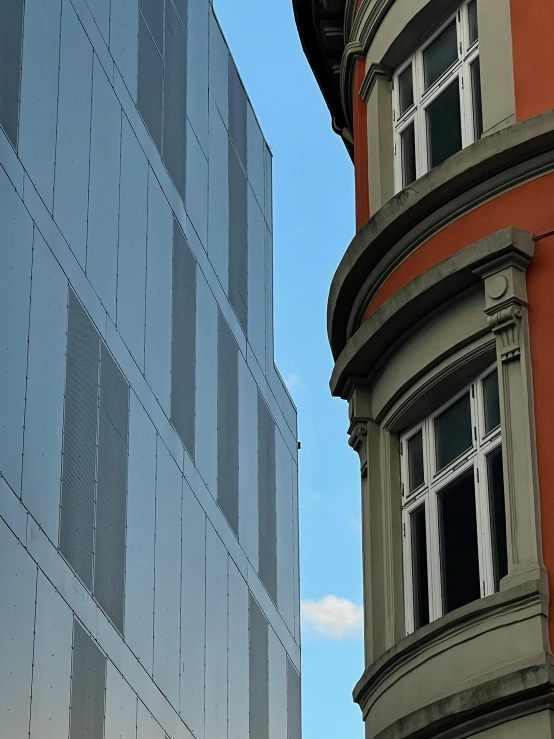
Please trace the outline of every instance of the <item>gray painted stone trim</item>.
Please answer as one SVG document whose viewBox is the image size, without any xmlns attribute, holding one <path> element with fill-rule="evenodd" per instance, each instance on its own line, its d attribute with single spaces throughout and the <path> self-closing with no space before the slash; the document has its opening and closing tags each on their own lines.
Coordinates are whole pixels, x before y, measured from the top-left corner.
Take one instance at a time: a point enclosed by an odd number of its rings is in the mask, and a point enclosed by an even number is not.
<svg viewBox="0 0 554 739">
<path fill-rule="evenodd" d="M 547 623 L 548 600 L 546 578 L 535 581 L 529 581 L 511 589 L 474 602 L 443 617 L 401 640 L 368 667 L 353 691 L 354 700 L 360 705 L 369 730 L 367 736 L 377 739 L 402 739 L 406 737 L 430 737 L 434 736 L 463 737 L 472 734 L 470 727 L 484 729 L 546 707 L 553 694 L 554 678 L 548 644 Z M 525 655 L 515 664 L 498 665 L 492 662 L 485 673 L 475 675 L 470 687 L 434 701 L 395 720 L 381 731 L 371 730 L 371 711 L 388 690 L 398 690 L 414 668 L 424 675 L 426 670 L 432 670 L 441 655 L 448 660 L 447 654 L 453 649 L 464 651 L 476 640 L 485 640 L 498 629 L 504 629 L 508 638 L 513 627 L 522 622 L 529 626 L 518 632 L 527 641 L 519 651 Z M 542 641 L 542 648 L 537 652 L 536 636 Z M 417 703 L 420 696 L 412 696 L 412 702 Z M 487 655 L 482 656 L 486 665 Z M 420 692 L 426 692 L 423 684 Z"/>
<path fill-rule="evenodd" d="M 358 327 L 366 307 L 378 288 L 402 260 L 433 235 L 453 221 L 488 200 L 517 185 L 554 170 L 554 111 L 550 111 L 486 137 L 455 155 L 388 201 L 355 236 L 339 264 L 331 285 L 327 311 L 328 333 L 333 354 L 336 359 Z"/>
<path fill-rule="evenodd" d="M 536 449 L 531 354 L 530 350 L 526 282 L 526 274 L 529 258 L 515 251 L 498 257 L 488 264 L 474 270 L 484 279 L 485 295 L 485 310 L 490 328 L 496 339 L 503 449 L 503 468 L 508 536 L 508 575 L 501 581 L 501 588 L 505 589 L 543 570 L 539 488 Z"/>
<path fill-rule="evenodd" d="M 356 377 L 370 378 L 382 357 L 423 318 L 452 298 L 480 283 L 480 278 L 475 270 L 507 254 L 515 253 L 528 260 L 533 256 L 534 242 L 531 234 L 509 227 L 463 249 L 416 278 L 380 307 L 352 336 L 337 359 L 330 382 L 332 394 L 348 399 L 351 390 L 349 380 Z"/>
</svg>

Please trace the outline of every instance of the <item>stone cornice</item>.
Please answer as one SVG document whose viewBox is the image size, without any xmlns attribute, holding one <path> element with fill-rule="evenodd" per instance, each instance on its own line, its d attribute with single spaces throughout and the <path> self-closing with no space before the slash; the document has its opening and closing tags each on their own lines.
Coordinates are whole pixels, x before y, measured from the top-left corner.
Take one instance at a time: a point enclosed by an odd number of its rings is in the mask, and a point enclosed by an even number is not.
<svg viewBox="0 0 554 739">
<path fill-rule="evenodd" d="M 329 339 L 335 360 L 360 325 L 365 309 L 378 288 L 402 260 L 442 228 L 487 200 L 498 195 L 519 184 L 554 170 L 554 110 L 514 125 L 479 141 L 455 155 L 399 193 L 382 207 L 357 233 L 340 262 L 331 284 L 327 315 Z"/>
<path fill-rule="evenodd" d="M 415 663 L 422 664 L 442 652 L 447 653 L 456 644 L 458 649 L 490 629 L 507 628 L 512 623 L 534 619 L 546 619 L 548 600 L 545 570 L 539 572 L 539 579 L 530 579 L 517 586 L 471 603 L 435 621 L 404 638 L 367 668 L 353 691 L 354 700 L 360 705 L 365 719 L 370 715 L 373 703 L 380 700 L 385 692 L 399 681 Z M 528 658 L 499 674 L 483 674 L 483 683 L 467 687 L 403 717 L 375 735 L 379 739 L 401 739 L 410 736 L 432 737 L 448 730 L 448 737 L 465 737 L 473 722 L 478 721 L 481 730 L 498 722 L 499 715 L 505 721 L 534 710 L 539 706 L 550 707 L 554 690 L 553 667 L 546 642 L 541 652 L 536 652 L 536 646 L 530 641 Z"/>
<path fill-rule="evenodd" d="M 515 229 L 507 228 L 463 249 L 418 277 L 403 288 L 364 322 L 350 339 L 337 359 L 330 382 L 331 393 L 346 398 L 349 391 L 348 380 L 352 377 L 370 377 L 381 359 L 396 342 L 413 329 L 417 322 L 455 296 L 461 294 L 480 282 L 479 270 L 485 270 L 487 265 L 507 255 L 528 262 L 534 254 L 534 242 L 531 234 Z"/>
</svg>

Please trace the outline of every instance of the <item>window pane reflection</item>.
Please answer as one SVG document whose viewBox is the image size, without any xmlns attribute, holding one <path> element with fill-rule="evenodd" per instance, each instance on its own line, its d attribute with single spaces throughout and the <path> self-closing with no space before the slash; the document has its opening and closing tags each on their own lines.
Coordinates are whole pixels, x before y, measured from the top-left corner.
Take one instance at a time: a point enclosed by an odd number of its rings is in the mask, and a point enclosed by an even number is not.
<svg viewBox="0 0 554 739">
<path fill-rule="evenodd" d="M 478 38 L 478 25 L 477 8 L 477 4 L 476 0 L 472 0 L 468 7 L 469 25 L 469 37 L 470 45 L 474 43 Z"/>
<path fill-rule="evenodd" d="M 431 103 L 427 109 L 428 138 L 429 154 L 429 168 L 437 166 L 462 148 L 462 138 L 459 84 L 457 77 L 455 82 L 444 92 Z"/>
<path fill-rule="evenodd" d="M 409 439 L 408 446 L 409 482 L 409 493 L 415 490 L 424 483 L 423 445 L 423 444 L 422 430 Z"/>
<path fill-rule="evenodd" d="M 455 20 L 424 50 L 423 54 L 425 77 L 425 89 L 428 89 L 458 58 L 458 46 L 456 24 Z"/>
<path fill-rule="evenodd" d="M 415 127 L 413 122 L 401 135 L 402 176 L 403 187 L 406 187 L 416 180 L 416 161 L 415 138 Z"/>
<path fill-rule="evenodd" d="M 471 448 L 473 444 L 471 414 L 469 393 L 467 393 L 436 418 L 434 422 L 437 460 L 437 471 L 441 470 L 467 450 Z"/>
<path fill-rule="evenodd" d="M 498 373 L 496 370 L 486 377 L 483 381 L 484 411 L 485 421 L 485 432 L 488 433 L 500 425 L 500 411 L 499 394 Z"/>
<path fill-rule="evenodd" d="M 412 65 L 410 64 L 406 70 L 400 74 L 398 79 L 399 87 L 400 109 L 400 115 L 402 116 L 414 103 L 413 78 Z"/>
</svg>

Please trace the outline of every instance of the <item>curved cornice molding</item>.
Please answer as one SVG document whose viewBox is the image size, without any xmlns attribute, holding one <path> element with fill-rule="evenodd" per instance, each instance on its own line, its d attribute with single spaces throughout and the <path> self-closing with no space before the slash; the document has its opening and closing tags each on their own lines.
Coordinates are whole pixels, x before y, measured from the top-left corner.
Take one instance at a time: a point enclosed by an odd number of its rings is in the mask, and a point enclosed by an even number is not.
<svg viewBox="0 0 554 739">
<path fill-rule="evenodd" d="M 468 736 L 477 721 L 480 730 L 534 711 L 550 706 L 553 695 L 553 670 L 547 644 L 538 653 L 535 645 L 530 639 L 528 656 L 510 668 L 495 672 L 496 665 L 492 663 L 490 672 L 482 674 L 483 682 L 460 690 L 412 712 L 375 734 L 375 739 L 402 739 L 406 737 L 432 737 L 447 732 L 452 739 Z M 518 586 L 474 602 L 439 619 L 405 638 L 375 661 L 364 673 L 353 691 L 354 700 L 359 704 L 366 720 L 374 704 L 415 666 L 440 653 L 446 654 L 454 647 L 460 648 L 492 629 L 502 628 L 509 631 L 509 625 L 522 620 L 545 619 L 547 614 L 547 596 L 546 573 L 541 573 L 542 579 L 528 581 Z"/>
<path fill-rule="evenodd" d="M 351 132 L 344 116 L 341 101 L 339 70 L 344 46 L 344 23 L 347 4 L 352 5 L 352 0 L 292 0 L 295 20 L 303 49 L 331 114 L 333 130 L 341 136 L 352 157 Z M 326 27 L 333 31 L 326 36 Z"/>
<path fill-rule="evenodd" d="M 412 332 L 419 321 L 450 300 L 481 282 L 481 278 L 476 274 L 477 270 L 511 252 L 524 261 L 529 261 L 535 252 L 532 234 L 509 227 L 466 247 L 413 280 L 387 301 L 367 320 L 362 324 L 346 345 L 336 361 L 330 383 L 332 394 L 348 398 L 351 377 L 363 377 L 367 380 L 374 374 L 381 360 L 398 341 Z"/>
<path fill-rule="evenodd" d="M 549 111 L 534 118 L 514 125 L 479 141 L 455 155 L 388 201 L 358 232 L 347 249 L 334 275 L 329 294 L 327 316 L 328 334 L 333 356 L 337 358 L 360 325 L 365 309 L 380 286 L 403 259 L 448 224 L 488 200 L 517 185 L 554 170 L 554 111 Z"/>
</svg>

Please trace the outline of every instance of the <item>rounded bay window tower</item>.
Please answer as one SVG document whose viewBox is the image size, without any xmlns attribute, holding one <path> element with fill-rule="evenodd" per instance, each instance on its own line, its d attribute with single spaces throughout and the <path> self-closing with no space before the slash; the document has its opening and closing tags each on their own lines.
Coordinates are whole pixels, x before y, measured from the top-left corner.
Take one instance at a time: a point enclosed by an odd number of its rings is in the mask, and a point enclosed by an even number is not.
<svg viewBox="0 0 554 739">
<path fill-rule="evenodd" d="M 330 384 L 332 393 L 349 401 L 349 442 L 361 459 L 364 568 L 365 670 L 353 692 L 362 711 L 368 739 L 554 737 L 551 636 L 554 632 L 554 607 L 548 597 L 554 571 L 554 403 L 552 392 L 554 289 L 554 5 L 534 0 L 292 0 L 303 47 L 331 112 L 333 129 L 342 137 L 355 166 L 357 231 L 333 277 L 328 304 L 328 333 L 335 364 Z"/>
</svg>

